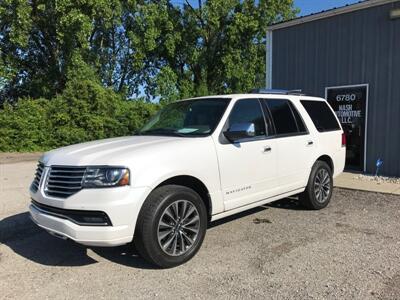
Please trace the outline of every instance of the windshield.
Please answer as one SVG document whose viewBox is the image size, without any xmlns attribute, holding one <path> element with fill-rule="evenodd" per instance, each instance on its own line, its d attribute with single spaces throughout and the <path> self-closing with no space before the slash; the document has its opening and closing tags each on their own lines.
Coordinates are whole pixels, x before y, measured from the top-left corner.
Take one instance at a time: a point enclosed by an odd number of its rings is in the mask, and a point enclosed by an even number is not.
<svg viewBox="0 0 400 300">
<path fill-rule="evenodd" d="M 212 133 L 219 122 L 230 100 L 226 98 L 213 98 L 211 99 L 201 99 L 182 101 L 176 102 L 168 105 L 162 109 L 139 131 L 138 135 L 159 135 L 182 136 L 206 136 Z"/>
</svg>

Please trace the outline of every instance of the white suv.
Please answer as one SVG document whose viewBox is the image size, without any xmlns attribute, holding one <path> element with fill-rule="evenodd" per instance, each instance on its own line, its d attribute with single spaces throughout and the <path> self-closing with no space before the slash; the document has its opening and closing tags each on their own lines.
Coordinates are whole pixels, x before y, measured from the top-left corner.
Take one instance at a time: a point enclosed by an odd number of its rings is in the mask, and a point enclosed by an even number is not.
<svg viewBox="0 0 400 300">
<path fill-rule="evenodd" d="M 176 102 L 166 106 L 147 123 L 136 135 L 109 139 L 70 146 L 48 152 L 41 157 L 30 191 L 31 198 L 30 213 L 34 222 L 56 236 L 90 246 L 115 246 L 129 243 L 133 241 L 139 253 L 149 261 L 161 267 L 172 267 L 188 261 L 200 248 L 209 222 L 273 201 L 298 194 L 301 202 L 310 209 L 322 209 L 330 202 L 333 186 L 333 178 L 343 171 L 345 160 L 345 138 L 337 117 L 324 99 L 283 91 L 268 90 L 246 94 L 203 97 Z"/>
</svg>

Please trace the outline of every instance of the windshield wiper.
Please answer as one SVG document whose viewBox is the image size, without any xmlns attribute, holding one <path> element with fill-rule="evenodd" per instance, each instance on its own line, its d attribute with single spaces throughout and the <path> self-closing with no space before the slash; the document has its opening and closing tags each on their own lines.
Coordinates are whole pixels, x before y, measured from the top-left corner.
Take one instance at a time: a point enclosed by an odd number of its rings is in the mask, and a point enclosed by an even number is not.
<svg viewBox="0 0 400 300">
<path fill-rule="evenodd" d="M 149 129 L 151 130 L 142 131 L 137 133 L 137 135 L 149 135 L 168 136 L 174 136 L 183 137 L 187 137 L 187 135 L 185 134 L 180 133 L 176 131 L 169 130 L 163 129 L 152 129 L 154 130 Z"/>
</svg>

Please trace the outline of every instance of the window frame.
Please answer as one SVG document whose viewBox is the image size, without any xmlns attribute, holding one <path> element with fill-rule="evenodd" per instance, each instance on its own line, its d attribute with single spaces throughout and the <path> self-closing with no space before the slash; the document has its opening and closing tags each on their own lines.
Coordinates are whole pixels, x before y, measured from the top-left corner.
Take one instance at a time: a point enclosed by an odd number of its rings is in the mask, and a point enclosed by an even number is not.
<svg viewBox="0 0 400 300">
<path fill-rule="evenodd" d="M 309 132 L 308 128 L 301 114 L 292 101 L 289 100 L 289 105 L 291 109 L 293 115 L 295 119 L 296 124 L 299 131 L 297 132 L 300 133 L 304 133 L 308 134 Z M 299 117 L 301 123 L 302 122 L 303 125 L 305 130 L 304 131 L 300 131 L 299 127 L 298 120 L 295 115 L 296 113 Z"/>
<path fill-rule="evenodd" d="M 265 110 L 265 113 L 269 115 L 269 119 L 271 123 L 273 130 L 273 135 L 269 136 L 269 138 L 279 138 L 292 137 L 305 135 L 309 135 L 310 133 L 308 128 L 301 114 L 298 110 L 295 105 L 290 99 L 286 98 L 261 98 L 261 103 Z M 279 134 L 277 133 L 275 123 L 271 112 L 266 102 L 269 100 L 278 100 L 285 101 L 287 102 L 296 125 L 296 127 L 298 131 L 295 133 L 291 133 Z M 303 123 L 305 130 L 300 132 L 299 129 L 299 124 L 298 126 L 297 120 L 293 111 L 293 109 L 295 109 L 300 118 L 300 119 Z"/>
</svg>

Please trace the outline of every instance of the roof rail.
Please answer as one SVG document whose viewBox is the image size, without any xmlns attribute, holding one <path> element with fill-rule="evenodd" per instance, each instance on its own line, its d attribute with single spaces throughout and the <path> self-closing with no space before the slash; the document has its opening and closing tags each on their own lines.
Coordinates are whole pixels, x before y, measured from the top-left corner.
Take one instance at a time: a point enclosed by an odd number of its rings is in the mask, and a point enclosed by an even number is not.
<svg viewBox="0 0 400 300">
<path fill-rule="evenodd" d="M 302 91 L 301 89 L 290 90 L 276 89 L 269 89 L 257 88 L 259 89 L 254 89 L 250 91 L 250 93 L 263 94 L 273 94 L 290 95 L 305 95 Z"/>
</svg>

